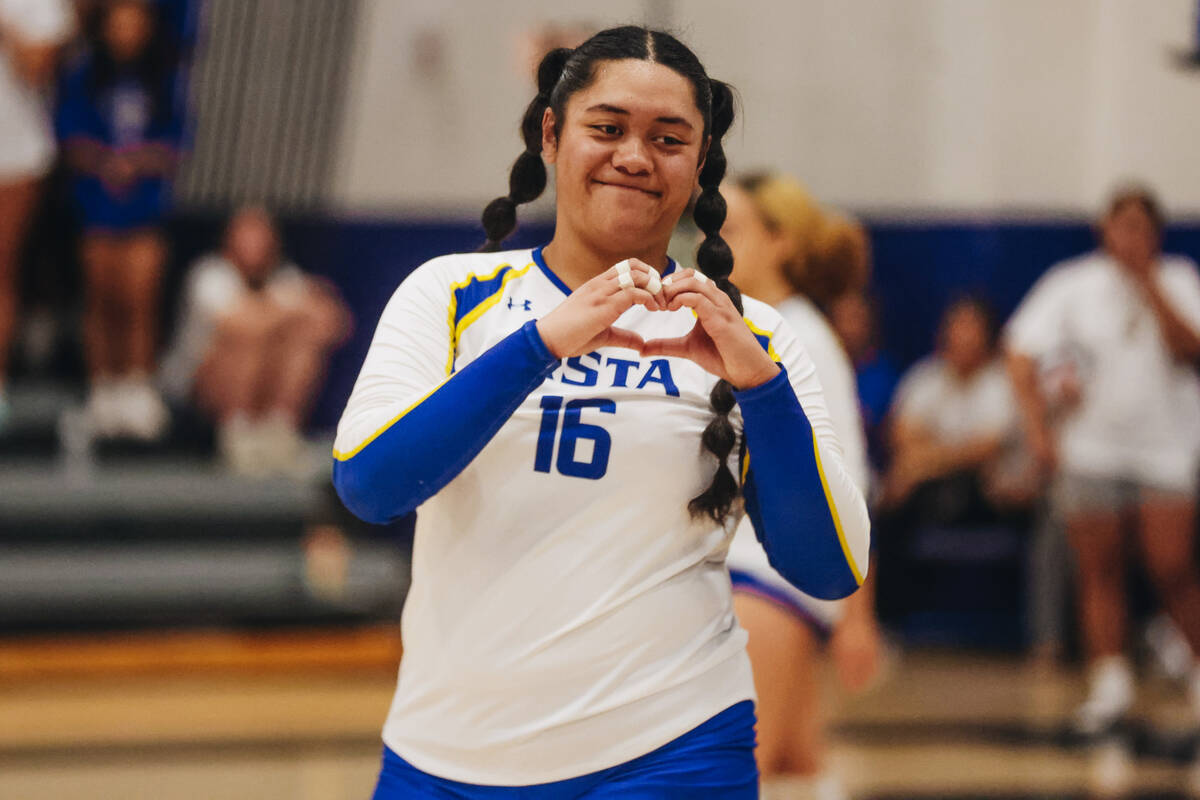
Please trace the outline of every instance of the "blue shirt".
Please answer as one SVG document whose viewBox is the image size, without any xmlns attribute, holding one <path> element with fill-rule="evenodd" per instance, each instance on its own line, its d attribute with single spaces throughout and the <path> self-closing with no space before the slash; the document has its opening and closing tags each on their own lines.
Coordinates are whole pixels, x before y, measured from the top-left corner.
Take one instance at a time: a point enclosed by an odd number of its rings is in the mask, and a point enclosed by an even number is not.
<svg viewBox="0 0 1200 800">
<path fill-rule="evenodd" d="M 131 75 L 119 76 L 115 82 L 97 95 L 92 90 L 94 63 L 88 58 L 65 76 L 60 86 L 55 123 L 58 139 L 68 146 L 72 140 L 87 140 L 114 151 L 129 151 L 148 145 L 159 145 L 176 151 L 183 139 L 184 117 L 181 102 L 172 102 L 171 107 L 155 114 L 150 90 Z M 94 175 L 75 173 L 72 183 L 74 197 L 81 214 L 84 227 L 117 230 L 130 230 L 156 224 L 165 213 L 169 199 L 170 181 L 162 176 L 141 176 L 118 192 Z"/>
</svg>

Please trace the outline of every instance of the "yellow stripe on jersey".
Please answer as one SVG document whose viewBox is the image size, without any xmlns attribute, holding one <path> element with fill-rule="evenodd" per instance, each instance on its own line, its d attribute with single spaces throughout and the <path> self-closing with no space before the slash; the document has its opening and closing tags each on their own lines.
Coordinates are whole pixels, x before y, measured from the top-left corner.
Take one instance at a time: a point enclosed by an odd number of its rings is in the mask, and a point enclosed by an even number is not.
<svg viewBox="0 0 1200 800">
<path fill-rule="evenodd" d="M 534 264 L 532 262 L 521 269 L 515 271 L 509 263 L 502 264 L 484 278 L 472 273 L 462 280 L 451 285 L 448 313 L 448 323 L 450 330 L 450 352 L 446 368 L 447 376 L 427 393 L 382 426 L 352 450 L 343 452 L 335 449 L 333 453 L 335 459 L 345 461 L 356 455 L 393 425 L 436 392 L 452 375 L 457 346 L 464 331 L 487 311 L 498 303 L 508 282 L 527 273 Z M 469 287 L 473 283 L 484 283 L 495 279 L 503 273 L 500 284 L 495 291 L 479 302 L 461 319 L 456 320 L 458 299 L 457 291 Z"/>
<path fill-rule="evenodd" d="M 814 431 L 813 440 L 814 454 L 817 470 L 829 509 L 845 559 L 856 581 L 857 585 L 861 586 L 863 582 L 863 576 L 855 561 L 847 542 L 843 527 L 828 485 L 821 460 L 817 443 L 817 439 Z"/>
<path fill-rule="evenodd" d="M 780 357 L 774 349 L 772 341 L 773 333 L 762 329 L 757 326 L 747 317 L 743 317 L 744 321 L 747 326 L 763 344 L 764 348 L 771 359 L 777 362 L 781 361 Z"/>
<path fill-rule="evenodd" d="M 452 284 L 450 288 L 450 299 L 448 309 L 448 325 L 450 332 L 450 342 L 446 370 L 447 375 L 452 375 L 458 344 L 464 331 L 487 311 L 498 303 L 508 282 L 527 273 L 535 263 L 531 262 L 521 269 L 514 269 L 511 264 L 503 263 L 490 273 L 482 277 L 472 273 L 461 281 Z M 494 280 L 504 272 L 499 286 L 494 292 L 478 303 L 460 319 L 457 318 L 458 308 L 458 291 L 469 287 L 473 283 L 484 283 Z"/>
<path fill-rule="evenodd" d="M 349 451 L 340 451 L 334 448 L 333 456 L 336 460 L 345 461 L 355 456 L 397 422 L 427 399 L 445 384 L 451 377 L 447 376 L 429 391 L 379 428 L 356 447 Z"/>
</svg>

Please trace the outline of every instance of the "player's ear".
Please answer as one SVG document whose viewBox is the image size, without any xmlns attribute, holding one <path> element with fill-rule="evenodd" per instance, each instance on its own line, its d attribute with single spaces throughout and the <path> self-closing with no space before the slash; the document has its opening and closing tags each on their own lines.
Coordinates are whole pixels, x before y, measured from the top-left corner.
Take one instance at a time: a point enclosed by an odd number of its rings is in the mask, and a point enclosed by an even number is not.
<svg viewBox="0 0 1200 800">
<path fill-rule="evenodd" d="M 547 163 L 552 164 L 556 162 L 557 150 L 556 118 L 552 108 L 547 108 L 543 114 L 542 125 L 542 150 L 543 160 Z"/>
</svg>

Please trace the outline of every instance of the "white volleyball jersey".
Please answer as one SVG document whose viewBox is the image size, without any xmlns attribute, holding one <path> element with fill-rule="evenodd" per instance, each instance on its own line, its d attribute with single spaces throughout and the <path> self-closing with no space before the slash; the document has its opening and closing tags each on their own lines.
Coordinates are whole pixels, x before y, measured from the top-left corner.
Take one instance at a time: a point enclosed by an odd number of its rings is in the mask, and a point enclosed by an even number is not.
<svg viewBox="0 0 1200 800">
<path fill-rule="evenodd" d="M 479 784 L 522 785 L 560 780 L 614 766 L 650 752 L 754 693 L 744 634 L 735 621 L 725 557 L 736 519 L 725 528 L 689 515 L 686 504 L 712 481 L 716 460 L 701 447 L 701 433 L 712 417 L 708 394 L 717 379 L 687 359 L 642 356 L 631 350 L 606 348 L 566 360 L 519 406 L 470 463 L 418 510 L 411 583 L 402 619 L 404 653 L 383 739 L 390 748 L 421 770 L 449 779 Z M 531 320 L 559 306 L 569 291 L 533 250 L 443 256 L 418 267 L 389 301 L 339 427 L 334 456 L 347 459 L 455 372 Z M 833 497 L 849 485 L 812 362 L 773 308 L 747 298 L 744 311 L 751 329 L 787 369 L 797 397 L 810 420 Z M 696 323 L 691 311 L 652 312 L 635 305 L 615 323 L 648 339 L 685 335 Z M 865 570 L 865 529 L 851 536 L 854 556 Z M 739 431 L 742 421 L 736 406 L 730 419 Z"/>
<path fill-rule="evenodd" d="M 868 487 L 869 470 L 863 421 L 859 403 L 854 369 L 836 333 L 821 311 L 808 298 L 798 295 L 786 299 L 776 307 L 813 360 L 835 432 L 842 449 L 847 473 L 865 495 Z M 755 582 L 764 584 L 775 594 L 785 597 L 826 628 L 835 624 L 842 614 L 844 602 L 819 599 L 805 593 L 793 586 L 771 566 L 749 520 L 744 518 L 738 527 L 728 555 L 728 567 L 750 576 Z"/>
</svg>

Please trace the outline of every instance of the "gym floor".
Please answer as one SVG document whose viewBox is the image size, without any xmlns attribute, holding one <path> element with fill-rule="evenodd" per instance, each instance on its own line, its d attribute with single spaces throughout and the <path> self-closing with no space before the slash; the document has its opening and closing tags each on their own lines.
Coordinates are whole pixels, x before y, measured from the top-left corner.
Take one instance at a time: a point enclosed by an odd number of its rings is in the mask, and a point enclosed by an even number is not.
<svg viewBox="0 0 1200 800">
<path fill-rule="evenodd" d="M 231 798 L 336 800 L 369 797 L 378 765 L 380 727 L 392 693 L 400 643 L 393 627 L 263 634 L 210 632 L 0 641 L 0 798 L 69 800 Z M 1083 692 L 1077 669 L 1033 666 L 1012 658 L 919 650 L 893 658 L 885 680 L 866 695 L 843 699 L 830 689 L 833 736 L 831 762 L 855 800 L 985 800 L 1079 800 L 1094 798 L 1153 800 L 1200 797 L 1200 772 L 1190 762 L 1192 743 L 1182 690 L 1159 678 L 1146 680 L 1133 723 L 1122 737 L 1100 744 L 1080 745 L 1064 733 L 1063 721 Z M 763 787 L 766 800 L 805 800 L 807 788 L 798 781 L 782 780 Z"/>
</svg>

